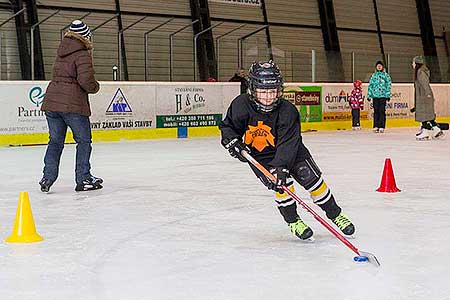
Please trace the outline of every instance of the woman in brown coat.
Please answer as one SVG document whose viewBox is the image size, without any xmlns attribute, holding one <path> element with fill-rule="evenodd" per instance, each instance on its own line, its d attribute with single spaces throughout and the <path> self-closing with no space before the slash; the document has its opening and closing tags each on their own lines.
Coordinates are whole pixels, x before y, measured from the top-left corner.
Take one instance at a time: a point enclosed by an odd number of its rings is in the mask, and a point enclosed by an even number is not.
<svg viewBox="0 0 450 300">
<path fill-rule="evenodd" d="M 91 41 L 91 33 L 89 27 L 81 21 L 75 19 L 64 37 L 58 49 L 55 63 L 53 67 L 53 77 L 47 88 L 43 104 L 40 110 L 45 111 L 50 137 L 44 160 L 43 177 L 39 183 L 43 192 L 47 192 L 58 177 L 60 158 L 64 147 L 64 143 L 68 127 L 70 127 L 77 145 L 76 152 L 76 167 L 75 171 L 76 179 L 76 191 L 82 191 L 98 189 L 102 188 L 103 179 L 92 176 L 90 162 L 92 136 L 89 116 L 91 115 L 88 94 L 98 93 L 99 85 L 95 78 L 91 53 L 92 46 Z"/>
<path fill-rule="evenodd" d="M 412 111 L 415 111 L 415 120 L 422 123 L 420 130 L 416 135 L 416 140 L 427 140 L 431 138 L 437 138 L 443 136 L 443 132 L 439 127 L 435 120 L 436 116 L 434 105 L 435 100 L 433 94 L 430 84 L 430 72 L 425 63 L 423 56 L 417 56 L 413 58 L 412 66 L 414 70 L 415 103 Z"/>
</svg>

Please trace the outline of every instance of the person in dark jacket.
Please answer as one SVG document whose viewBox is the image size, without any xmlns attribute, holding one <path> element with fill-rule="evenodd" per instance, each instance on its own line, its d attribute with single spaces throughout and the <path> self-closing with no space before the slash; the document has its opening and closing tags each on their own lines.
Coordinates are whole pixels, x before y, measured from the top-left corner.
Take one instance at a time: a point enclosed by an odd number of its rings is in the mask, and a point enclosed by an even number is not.
<svg viewBox="0 0 450 300">
<path fill-rule="evenodd" d="M 302 140 L 300 128 L 300 116 L 296 107 L 286 100 L 282 98 L 283 80 L 280 70 L 274 62 L 264 62 L 254 63 L 249 70 L 249 92 L 235 98 L 228 109 L 225 119 L 219 125 L 222 136 L 221 142 L 231 155 L 246 163 L 247 161 L 240 151 L 245 150 L 250 152 L 253 157 L 276 177 L 277 181 L 275 184 L 257 169 L 250 164 L 251 168 L 264 185 L 276 192 L 275 202 L 281 214 L 295 236 L 303 240 L 310 238 L 313 234 L 311 228 L 302 221 L 297 213 L 296 202 L 280 187 L 284 185 L 294 192 L 293 178 L 309 192 L 313 200 L 339 228 L 345 235 L 353 235 L 355 227 L 337 204 L 332 193 L 321 176 L 321 172 Z"/>
<path fill-rule="evenodd" d="M 88 94 L 98 93 L 99 85 L 95 78 L 91 53 L 92 45 L 90 28 L 80 20 L 76 20 L 71 23 L 69 30 L 65 35 L 58 48 L 56 60 L 53 67 L 53 77 L 47 88 L 41 110 L 45 112 L 49 130 L 49 141 L 44 160 L 43 177 L 39 183 L 43 192 L 49 192 L 50 188 L 58 177 L 60 158 L 64 147 L 64 143 L 68 127 L 70 127 L 77 145 L 75 174 L 76 184 L 75 191 L 82 191 L 98 189 L 102 188 L 103 179 L 92 176 L 90 162 L 92 137 L 89 117 L 91 113 Z"/>
<path fill-rule="evenodd" d="M 414 78 L 415 98 L 413 112 L 415 112 L 415 117 L 416 121 L 421 122 L 421 127 L 419 131 L 416 135 L 416 140 L 426 140 L 430 139 L 430 134 L 432 138 L 438 138 L 443 136 L 444 134 L 435 120 L 436 116 L 434 105 L 435 103 L 433 92 L 430 85 L 430 70 L 426 67 L 424 56 L 417 56 L 413 58 L 412 65 L 414 72 Z"/>
<path fill-rule="evenodd" d="M 245 69 L 240 68 L 236 73 L 235 73 L 233 77 L 229 79 L 229 82 L 241 82 L 241 84 L 240 88 L 241 94 L 243 94 L 247 93 L 248 86 L 248 82 Z"/>
</svg>

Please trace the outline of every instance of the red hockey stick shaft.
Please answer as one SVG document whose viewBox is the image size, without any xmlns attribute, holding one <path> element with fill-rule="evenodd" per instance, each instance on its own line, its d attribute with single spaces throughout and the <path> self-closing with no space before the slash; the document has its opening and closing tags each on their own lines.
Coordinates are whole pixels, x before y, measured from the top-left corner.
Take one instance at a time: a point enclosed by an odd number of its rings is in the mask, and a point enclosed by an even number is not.
<svg viewBox="0 0 450 300">
<path fill-rule="evenodd" d="M 287 187 L 283 185 L 282 189 L 293 198 L 306 210 L 313 215 L 315 219 L 319 222 L 327 229 L 337 238 L 356 254 L 360 255 L 359 250 L 350 242 L 335 229 L 329 224 L 312 209 L 302 200 L 294 193 L 290 191 Z M 244 157 L 253 165 L 259 170 L 269 179 L 273 182 L 276 182 L 276 178 L 247 152 L 243 149 L 240 154 Z"/>
</svg>

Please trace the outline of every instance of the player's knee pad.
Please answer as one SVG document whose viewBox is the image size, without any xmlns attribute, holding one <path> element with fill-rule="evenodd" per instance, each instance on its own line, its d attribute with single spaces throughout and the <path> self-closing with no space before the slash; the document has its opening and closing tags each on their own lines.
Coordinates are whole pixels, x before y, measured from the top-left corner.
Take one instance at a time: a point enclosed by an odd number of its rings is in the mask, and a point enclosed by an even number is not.
<svg viewBox="0 0 450 300">
<path fill-rule="evenodd" d="M 278 207 L 285 207 L 295 203 L 295 202 L 290 195 L 285 192 L 281 193 L 277 192 L 275 192 L 275 203 L 276 201 Z M 286 183 L 286 187 L 288 187 L 290 191 L 294 193 L 295 192 L 293 179 L 292 178 L 288 178 Z"/>
<path fill-rule="evenodd" d="M 294 165 L 294 166 L 290 171 L 291 175 L 293 176 L 295 180 L 307 190 L 309 191 L 313 188 L 316 187 L 321 179 L 321 171 L 315 163 L 311 156 L 310 158 L 299 162 Z"/>
<path fill-rule="evenodd" d="M 332 197 L 332 193 L 326 184 L 321 176 L 321 171 L 312 158 L 309 158 L 296 164 L 291 172 L 292 176 L 310 193 L 311 197 L 315 204 L 321 205 L 325 203 Z"/>
</svg>

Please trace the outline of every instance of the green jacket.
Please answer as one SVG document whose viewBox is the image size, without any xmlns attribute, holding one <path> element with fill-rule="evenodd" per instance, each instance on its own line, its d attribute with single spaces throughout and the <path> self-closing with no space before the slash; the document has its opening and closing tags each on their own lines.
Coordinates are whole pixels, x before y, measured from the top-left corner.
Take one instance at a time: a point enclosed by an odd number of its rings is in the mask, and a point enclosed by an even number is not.
<svg viewBox="0 0 450 300">
<path fill-rule="evenodd" d="M 370 79 L 368 90 L 368 95 L 366 96 L 370 99 L 375 98 L 390 98 L 391 96 L 391 87 L 392 83 L 390 75 L 387 72 L 383 71 L 375 71 L 377 72 L 373 73 Z"/>
</svg>

